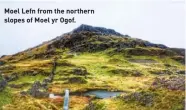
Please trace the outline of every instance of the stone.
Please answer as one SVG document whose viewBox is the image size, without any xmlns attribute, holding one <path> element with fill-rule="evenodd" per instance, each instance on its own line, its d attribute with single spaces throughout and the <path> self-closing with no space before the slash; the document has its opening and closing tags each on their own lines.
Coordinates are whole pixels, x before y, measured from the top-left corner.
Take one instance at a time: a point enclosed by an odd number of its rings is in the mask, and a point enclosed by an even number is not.
<svg viewBox="0 0 186 110">
<path fill-rule="evenodd" d="M 49 93 L 41 91 L 41 89 L 40 91 L 41 85 L 39 81 L 35 81 L 30 90 L 29 89 L 29 94 L 32 96 L 37 98 L 48 97 Z"/>
<path fill-rule="evenodd" d="M 0 79 L 0 91 L 1 91 L 5 88 L 7 84 L 6 80 L 2 79 L 1 81 Z"/>
<path fill-rule="evenodd" d="M 173 74 L 173 72 L 168 70 L 153 70 L 148 72 L 150 72 L 150 73 L 158 75 L 163 75 L 168 74 L 169 75 Z"/>
<path fill-rule="evenodd" d="M 130 74 L 133 76 L 138 77 L 144 75 L 140 72 L 136 71 Z"/>
<path fill-rule="evenodd" d="M 185 70 L 180 70 L 175 73 L 179 74 L 185 74 Z"/>
<path fill-rule="evenodd" d="M 28 93 L 26 91 L 22 91 L 19 93 L 23 96 L 27 95 Z"/>
<path fill-rule="evenodd" d="M 179 90 L 184 91 L 185 89 L 185 80 L 184 76 L 173 76 L 175 77 L 163 78 L 155 78 L 155 79 L 152 84 L 153 89 L 154 88 L 158 88 L 162 87 L 166 88 L 170 90 Z"/>
<path fill-rule="evenodd" d="M 109 29 L 101 27 L 96 27 L 88 25 L 83 24 L 81 25 L 77 28 L 72 31 L 72 33 L 79 33 L 84 31 L 87 32 L 93 32 L 100 35 L 110 35 L 123 36 L 124 37 L 124 35 L 121 34 L 112 29 Z M 127 36 L 125 36 L 125 37 L 129 37 Z"/>
<path fill-rule="evenodd" d="M 126 102 L 135 101 L 141 105 L 144 106 L 152 106 L 154 102 L 154 95 L 155 97 L 154 93 L 149 92 L 145 91 L 140 91 L 142 92 L 135 92 L 130 94 L 126 96 L 124 96 L 124 99 Z"/>
<path fill-rule="evenodd" d="M 4 61 L 0 61 L 0 66 L 4 65 L 6 63 Z"/>
<path fill-rule="evenodd" d="M 83 78 L 81 77 L 71 77 L 73 78 L 69 78 L 67 83 L 76 83 L 83 84 L 88 82 Z"/>
<path fill-rule="evenodd" d="M 73 71 L 74 74 L 77 75 L 84 75 L 88 74 L 87 70 L 85 69 L 87 68 L 74 68 Z"/>
</svg>

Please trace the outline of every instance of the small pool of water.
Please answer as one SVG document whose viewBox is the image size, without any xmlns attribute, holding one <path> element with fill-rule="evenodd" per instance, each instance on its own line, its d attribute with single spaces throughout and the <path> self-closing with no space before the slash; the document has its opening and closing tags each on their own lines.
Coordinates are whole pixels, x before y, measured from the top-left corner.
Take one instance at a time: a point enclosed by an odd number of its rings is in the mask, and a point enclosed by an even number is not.
<svg viewBox="0 0 186 110">
<path fill-rule="evenodd" d="M 124 92 L 114 92 L 103 90 L 92 90 L 94 91 L 89 91 L 84 93 L 85 96 L 89 96 L 93 95 L 97 97 L 98 98 L 110 98 L 115 97 L 123 93 Z"/>
</svg>

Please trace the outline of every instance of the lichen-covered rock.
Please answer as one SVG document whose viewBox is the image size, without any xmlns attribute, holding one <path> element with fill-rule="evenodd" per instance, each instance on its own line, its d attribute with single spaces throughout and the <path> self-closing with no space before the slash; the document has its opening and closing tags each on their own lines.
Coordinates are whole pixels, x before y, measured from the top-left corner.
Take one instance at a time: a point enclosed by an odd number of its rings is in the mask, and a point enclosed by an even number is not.
<svg viewBox="0 0 186 110">
<path fill-rule="evenodd" d="M 154 102 L 154 98 L 155 94 L 150 92 L 142 91 L 140 92 L 135 92 L 130 94 L 126 96 L 124 96 L 124 101 L 129 102 L 135 101 L 141 105 L 144 106 L 152 106 Z"/>
<path fill-rule="evenodd" d="M 42 70 L 38 69 L 34 70 L 30 70 L 24 71 L 22 72 L 22 76 L 27 76 L 25 75 L 31 76 L 35 76 L 39 74 L 44 75 L 45 76 L 49 74 L 49 73 L 46 72 Z"/>
<path fill-rule="evenodd" d="M 138 71 L 135 71 L 131 73 L 131 77 L 132 76 L 138 77 L 144 75 L 142 73 Z"/>
<path fill-rule="evenodd" d="M 153 70 L 149 71 L 150 73 L 158 75 L 163 75 L 168 74 L 169 75 L 173 74 L 173 72 L 168 70 Z"/>
<path fill-rule="evenodd" d="M 173 56 L 172 59 L 179 62 L 183 64 L 185 64 L 185 57 L 183 56 Z"/>
<path fill-rule="evenodd" d="M 83 24 L 81 25 L 77 28 L 72 31 L 73 33 L 77 33 L 85 31 L 86 32 L 93 32 L 97 34 L 112 35 L 123 36 L 123 35 L 119 33 L 112 29 L 109 29 L 101 27 L 95 27 L 88 25 Z"/>
<path fill-rule="evenodd" d="M 18 79 L 19 77 L 17 73 L 12 73 L 12 74 L 8 76 L 9 75 L 5 75 L 4 78 L 7 82 L 12 81 L 14 81 Z"/>
<path fill-rule="evenodd" d="M 179 70 L 175 73 L 180 74 L 185 74 L 185 70 Z"/>
<path fill-rule="evenodd" d="M 185 80 L 184 76 L 173 76 L 175 77 L 165 78 L 155 78 L 154 82 L 152 83 L 152 87 L 157 88 L 163 87 L 171 90 L 180 90 L 184 91 L 185 89 Z"/>
<path fill-rule="evenodd" d="M 89 73 L 87 71 L 86 68 L 81 68 L 83 67 L 79 68 L 75 68 L 73 69 L 73 73 L 76 75 L 85 75 Z"/>
<path fill-rule="evenodd" d="M 135 70 L 130 70 L 118 69 L 114 69 L 109 71 L 110 72 L 117 75 L 118 73 L 118 75 L 127 76 L 133 76 L 138 77 L 144 75 L 140 72 Z"/>
<path fill-rule="evenodd" d="M 4 65 L 6 63 L 4 61 L 0 61 L 0 66 Z"/>
<path fill-rule="evenodd" d="M 7 83 L 7 81 L 3 79 L 2 75 L 0 73 L 0 91 L 1 91 L 6 87 Z"/>
<path fill-rule="evenodd" d="M 83 78 L 81 77 L 71 77 L 73 78 L 69 78 L 67 83 L 76 83 L 83 84 L 88 82 Z"/>
<path fill-rule="evenodd" d="M 31 96 L 40 98 L 43 97 L 48 97 L 49 93 L 45 92 L 40 90 L 41 86 L 40 82 L 38 81 L 34 82 L 34 83 L 29 91 L 29 93 Z"/>
</svg>

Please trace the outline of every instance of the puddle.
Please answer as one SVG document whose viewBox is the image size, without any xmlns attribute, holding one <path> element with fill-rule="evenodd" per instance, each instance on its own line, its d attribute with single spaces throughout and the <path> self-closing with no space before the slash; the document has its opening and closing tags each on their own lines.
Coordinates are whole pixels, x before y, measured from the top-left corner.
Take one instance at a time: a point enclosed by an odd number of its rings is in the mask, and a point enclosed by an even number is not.
<svg viewBox="0 0 186 110">
<path fill-rule="evenodd" d="M 84 93 L 85 96 L 89 96 L 93 95 L 97 97 L 98 98 L 110 98 L 115 97 L 123 93 L 124 92 L 114 92 L 103 90 L 92 90 L 94 91 L 89 91 Z"/>
</svg>

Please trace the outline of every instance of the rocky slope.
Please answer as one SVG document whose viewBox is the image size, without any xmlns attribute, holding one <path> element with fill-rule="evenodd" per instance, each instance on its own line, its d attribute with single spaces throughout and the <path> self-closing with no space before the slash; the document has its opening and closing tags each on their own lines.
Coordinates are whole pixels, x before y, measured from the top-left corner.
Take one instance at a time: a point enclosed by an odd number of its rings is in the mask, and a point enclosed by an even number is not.
<svg viewBox="0 0 186 110">
<path fill-rule="evenodd" d="M 66 33 L 51 40 L 43 43 L 37 46 L 15 54 L 14 55 L 2 56 L 0 59 L 0 71 L 1 75 L 0 80 L 0 97 L 4 97 L 0 102 L 0 107 L 5 110 L 13 109 L 20 110 L 35 109 L 33 110 L 46 109 L 52 109 L 57 110 L 61 108 L 63 103 L 63 95 L 66 88 L 70 88 L 71 95 L 70 108 L 73 110 L 84 110 L 89 109 L 102 110 L 112 108 L 115 110 L 122 110 L 127 109 L 134 110 L 138 109 L 142 110 L 146 110 L 150 109 L 155 110 L 167 110 L 184 109 L 185 71 L 185 49 L 171 48 L 161 44 L 155 44 L 144 40 L 138 39 L 119 33 L 114 30 L 101 27 L 96 27 L 83 24 L 70 32 Z M 90 90 L 96 90 L 119 91 L 125 92 L 126 93 L 115 98 L 103 99 L 98 99 L 94 97 L 87 97 L 82 94 Z M 53 93 L 60 96 L 56 99 L 48 98 L 48 93 Z"/>
</svg>

